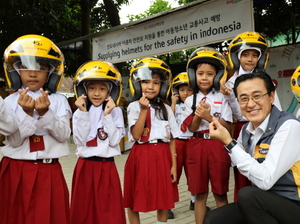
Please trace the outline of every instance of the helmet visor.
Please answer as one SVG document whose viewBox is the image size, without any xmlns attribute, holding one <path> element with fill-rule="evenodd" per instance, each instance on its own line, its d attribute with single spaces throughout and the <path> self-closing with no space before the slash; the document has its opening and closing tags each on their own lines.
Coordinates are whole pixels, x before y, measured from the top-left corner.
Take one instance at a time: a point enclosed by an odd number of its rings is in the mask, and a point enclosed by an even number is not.
<svg viewBox="0 0 300 224">
<path fill-rule="evenodd" d="M 132 77 L 132 81 L 134 82 L 138 82 L 144 80 L 156 80 L 167 83 L 169 86 L 170 82 L 170 73 L 167 71 L 159 68 L 143 67 L 142 67 L 133 72 Z"/>
<path fill-rule="evenodd" d="M 13 68 L 19 73 L 20 70 L 27 70 L 40 71 L 49 72 L 49 74 L 53 72 L 54 68 L 54 66 L 53 65 L 44 63 L 38 62 L 34 60 L 27 60 L 25 61 L 18 61 L 13 64 Z"/>
</svg>

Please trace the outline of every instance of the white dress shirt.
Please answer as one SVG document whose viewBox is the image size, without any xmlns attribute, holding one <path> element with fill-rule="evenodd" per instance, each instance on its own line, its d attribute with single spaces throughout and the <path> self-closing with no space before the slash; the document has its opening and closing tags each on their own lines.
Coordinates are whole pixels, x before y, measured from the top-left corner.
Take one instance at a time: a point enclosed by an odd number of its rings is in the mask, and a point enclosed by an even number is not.
<svg viewBox="0 0 300 224">
<path fill-rule="evenodd" d="M 167 110 L 168 116 L 168 120 L 162 120 L 158 118 L 155 114 L 155 109 L 151 107 L 150 106 L 151 116 L 150 114 L 151 120 L 151 128 L 150 132 L 149 141 L 157 139 L 163 140 L 165 142 L 170 142 L 171 135 L 172 133 L 173 138 L 178 138 L 180 134 L 179 131 L 173 112 L 170 107 L 166 103 L 165 105 Z M 132 135 L 131 132 L 131 127 L 136 124 L 137 121 L 140 113 L 141 108 L 138 100 L 130 103 L 127 109 L 128 117 L 128 124 L 129 128 L 128 135 L 129 139 L 131 142 L 135 142 L 135 140 Z M 137 141 L 142 144 L 143 142 Z"/>
<path fill-rule="evenodd" d="M 199 91 L 197 94 L 196 103 L 195 107 L 196 106 L 198 105 L 201 100 L 205 97 L 207 97 L 206 98 L 205 102 L 209 104 L 210 104 L 211 108 L 210 113 L 213 116 L 219 118 L 217 119 L 222 119 L 228 122 L 232 122 L 232 113 L 228 103 L 225 99 L 223 94 L 219 92 L 209 92 L 209 94 L 205 95 Z M 192 113 L 193 95 L 190 95 L 185 101 L 186 110 L 183 113 L 183 120 L 185 119 Z M 199 131 L 208 130 L 209 128 L 209 122 L 203 119 L 202 118 L 199 128 L 195 131 Z"/>
<path fill-rule="evenodd" d="M 261 189 L 266 190 L 270 189 L 278 179 L 290 169 L 296 162 L 300 161 L 300 146 L 299 142 L 300 124 L 297 120 L 288 120 L 283 123 L 274 136 L 270 144 L 269 152 L 268 152 L 264 161 L 260 164 L 253 156 L 253 150 L 250 151 L 251 154 L 245 152 L 241 146 L 242 144 L 242 136 L 241 132 L 238 139 L 238 144 L 234 146 L 230 155 L 233 165 L 236 165 L 240 172 L 242 174 L 248 178 L 254 184 Z M 269 120 L 269 115 L 258 128 L 254 130 L 250 122 L 247 127 L 247 132 L 252 133 L 252 150 L 257 142 L 266 130 Z"/>
<path fill-rule="evenodd" d="M 183 139 L 187 139 L 193 135 L 194 134 L 187 129 L 186 132 L 182 132 L 181 129 L 181 125 L 183 121 L 183 115 L 184 117 L 183 113 L 186 109 L 186 107 L 184 103 L 182 102 L 178 103 L 180 104 L 176 104 L 175 109 L 175 117 L 178 127 L 178 128 L 180 132 L 180 136 L 179 138 Z"/>
<path fill-rule="evenodd" d="M 122 111 L 120 107 L 116 107 L 112 110 L 110 114 L 104 116 L 104 112 L 102 108 L 103 104 L 98 107 L 98 114 L 95 116 L 89 112 L 84 112 L 77 109 L 73 116 L 73 137 L 74 141 L 77 146 L 76 155 L 83 158 L 95 156 L 107 158 L 116 156 L 121 154 L 120 149 L 119 143 L 121 139 L 125 136 L 125 131 L 124 124 L 123 115 Z M 91 128 L 95 122 L 98 129 L 103 127 L 106 134 L 107 132 L 107 137 L 105 140 L 101 140 L 97 135 L 97 128 L 91 133 Z M 86 142 L 96 137 L 97 139 L 97 146 L 86 146 Z"/>
<path fill-rule="evenodd" d="M 26 115 L 21 106 L 17 104 L 20 94 L 16 92 L 5 98 L 5 102 L 17 117 L 18 125 L 18 130 L 7 137 L 8 145 L 2 148 L 1 153 L 5 156 L 15 159 L 30 160 L 54 158 L 57 158 L 69 155 L 68 139 L 71 132 L 70 127 L 71 109 L 65 96 L 57 93 L 53 93 L 49 95 L 50 105 L 48 111 L 43 116 L 39 116 L 35 109 L 33 116 Z M 42 135 L 43 137 L 45 149 L 41 151 L 31 152 L 30 151 L 29 137 L 33 135 Z M 33 92 L 29 90 L 27 94 L 31 95 L 35 99 L 42 94 L 39 91 Z"/>
<path fill-rule="evenodd" d="M 17 120 L 14 113 L 8 108 L 1 96 L 0 97 L 0 133 L 6 136 L 15 132 L 18 128 Z"/>
</svg>

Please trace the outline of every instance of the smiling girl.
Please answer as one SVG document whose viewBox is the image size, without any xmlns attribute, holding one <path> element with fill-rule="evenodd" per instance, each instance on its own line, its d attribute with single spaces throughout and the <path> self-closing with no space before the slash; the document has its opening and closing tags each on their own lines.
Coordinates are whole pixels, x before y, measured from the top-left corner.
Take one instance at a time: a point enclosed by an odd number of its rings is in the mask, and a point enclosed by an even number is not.
<svg viewBox="0 0 300 224">
<path fill-rule="evenodd" d="M 8 145 L 2 148 L 3 158 L 0 165 L 0 224 L 10 223 L 19 224 L 29 223 L 36 224 L 69 224 L 69 193 L 60 163 L 58 159 L 69 155 L 68 139 L 71 133 L 70 126 L 71 110 L 67 100 L 63 95 L 56 93 L 64 75 L 64 56 L 57 46 L 46 37 L 38 35 L 27 35 L 20 37 L 7 47 L 4 54 L 4 67 L 9 86 L 17 91 L 4 99 L 11 112 L 17 116 L 18 129 L 13 133 L 7 136 Z"/>
<path fill-rule="evenodd" d="M 115 105 L 119 100 L 122 88 L 121 83 L 121 76 L 119 72 L 111 63 L 100 61 L 91 61 L 84 64 L 77 70 L 74 85 L 74 91 L 77 99 L 75 104 L 78 108 L 73 115 L 73 136 L 75 144 L 77 145 L 76 154 L 79 157 L 74 171 L 72 185 L 71 212 L 71 224 L 92 224 L 97 223 L 122 224 L 126 223 L 120 182 L 119 177 L 114 161 L 114 156 L 121 155 L 119 144 L 120 140 L 125 136 L 125 131 L 122 110 Z"/>
<path fill-rule="evenodd" d="M 132 68 L 130 72 L 130 89 L 135 101 L 129 104 L 128 109 L 129 141 L 135 142 L 125 165 L 124 186 L 124 195 L 125 207 L 128 208 L 128 217 L 131 224 L 140 224 L 139 212 L 157 211 L 157 223 L 167 223 L 168 209 L 174 208 L 174 204 L 178 199 L 178 193 L 176 181 L 176 159 L 175 138 L 179 136 L 178 127 L 173 113 L 170 107 L 162 102 L 161 99 L 165 100 L 169 94 L 171 79 L 171 71 L 168 65 L 156 58 L 144 58 L 136 63 Z"/>
</svg>

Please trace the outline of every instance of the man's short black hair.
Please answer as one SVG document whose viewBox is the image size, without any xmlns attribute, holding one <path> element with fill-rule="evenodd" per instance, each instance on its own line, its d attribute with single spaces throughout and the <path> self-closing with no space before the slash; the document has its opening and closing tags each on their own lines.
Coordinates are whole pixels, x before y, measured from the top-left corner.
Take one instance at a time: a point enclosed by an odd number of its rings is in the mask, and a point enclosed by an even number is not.
<svg viewBox="0 0 300 224">
<path fill-rule="evenodd" d="M 266 72 L 260 71 L 258 72 L 257 72 L 245 74 L 242 75 L 237 78 L 234 85 L 234 88 L 233 88 L 235 96 L 238 97 L 237 92 L 237 88 L 240 83 L 248 80 L 252 80 L 256 78 L 262 79 L 264 82 L 265 86 L 267 90 L 268 95 L 275 91 L 275 87 L 271 78 Z"/>
<path fill-rule="evenodd" d="M 5 86 L 5 82 L 1 80 L 0 81 L 0 88 L 6 87 Z"/>
</svg>

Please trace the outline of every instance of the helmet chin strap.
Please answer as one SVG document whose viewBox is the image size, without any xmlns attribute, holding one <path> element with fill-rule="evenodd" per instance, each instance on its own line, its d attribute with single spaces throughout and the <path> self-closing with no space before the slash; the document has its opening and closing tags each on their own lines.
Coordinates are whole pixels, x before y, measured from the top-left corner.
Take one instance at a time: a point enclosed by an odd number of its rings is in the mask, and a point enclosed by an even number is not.
<svg viewBox="0 0 300 224">
<path fill-rule="evenodd" d="M 192 109 L 192 113 L 193 117 L 195 114 L 196 106 L 196 102 L 197 92 L 198 91 L 194 90 L 193 99 Z"/>
</svg>

